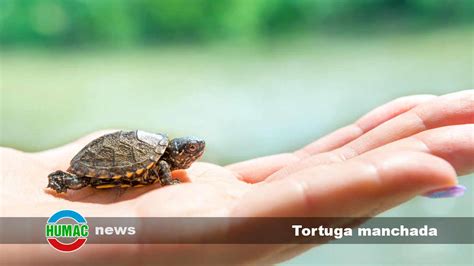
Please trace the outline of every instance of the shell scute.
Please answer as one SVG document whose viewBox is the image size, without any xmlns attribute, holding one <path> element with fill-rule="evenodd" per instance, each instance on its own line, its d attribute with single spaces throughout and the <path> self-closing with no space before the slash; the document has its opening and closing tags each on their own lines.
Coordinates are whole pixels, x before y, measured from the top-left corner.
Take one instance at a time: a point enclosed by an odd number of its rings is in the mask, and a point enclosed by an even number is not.
<svg viewBox="0 0 474 266">
<path fill-rule="evenodd" d="M 155 134 L 142 131 L 119 131 L 109 134 L 107 134 L 94 140 L 85 146 L 71 161 L 69 171 L 78 175 L 84 175 L 101 178 L 110 178 L 116 176 L 131 177 L 129 173 L 139 174 L 143 173 L 148 166 L 157 162 L 164 152 L 169 142 L 167 136 L 162 134 Z"/>
</svg>

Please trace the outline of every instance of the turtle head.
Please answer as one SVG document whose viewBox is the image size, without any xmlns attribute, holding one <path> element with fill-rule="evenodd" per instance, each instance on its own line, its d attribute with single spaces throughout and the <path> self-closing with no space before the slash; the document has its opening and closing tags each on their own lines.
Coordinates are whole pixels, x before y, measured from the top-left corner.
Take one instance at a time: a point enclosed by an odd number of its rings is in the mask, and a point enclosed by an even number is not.
<svg viewBox="0 0 474 266">
<path fill-rule="evenodd" d="M 183 137 L 172 139 L 169 144 L 165 153 L 167 156 L 166 161 L 170 164 L 171 170 L 182 169 L 186 169 L 190 167 L 192 163 L 202 156 L 205 148 L 205 141 L 199 138 L 195 137 Z"/>
</svg>

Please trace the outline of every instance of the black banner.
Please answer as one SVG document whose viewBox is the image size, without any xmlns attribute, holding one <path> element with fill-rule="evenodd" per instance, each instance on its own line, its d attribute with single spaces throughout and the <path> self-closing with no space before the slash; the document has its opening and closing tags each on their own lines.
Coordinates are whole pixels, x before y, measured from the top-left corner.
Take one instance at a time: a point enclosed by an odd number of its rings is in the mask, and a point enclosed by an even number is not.
<svg viewBox="0 0 474 266">
<path fill-rule="evenodd" d="M 88 229 L 87 243 L 94 244 L 172 244 L 181 243 L 198 244 L 268 244 L 303 243 L 364 244 L 474 244 L 474 217 L 440 218 L 435 217 L 425 218 L 303 218 L 216 218 L 156 217 L 129 218 L 125 217 L 86 217 Z M 48 217 L 1 217 L 0 222 L 0 244 L 46 244 L 46 231 L 53 232 L 52 228 L 46 228 Z M 72 237 L 67 238 L 58 236 L 57 240 L 69 243 Z M 59 224 L 75 223 L 64 218 Z"/>
</svg>

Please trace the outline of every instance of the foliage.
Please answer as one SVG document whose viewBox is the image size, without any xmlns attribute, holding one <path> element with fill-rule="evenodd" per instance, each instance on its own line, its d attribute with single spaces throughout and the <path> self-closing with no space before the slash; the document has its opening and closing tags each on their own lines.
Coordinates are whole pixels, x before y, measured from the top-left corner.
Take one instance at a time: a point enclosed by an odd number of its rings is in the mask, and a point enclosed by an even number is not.
<svg viewBox="0 0 474 266">
<path fill-rule="evenodd" d="M 306 34 L 312 34 L 316 32 L 382 30 L 389 25 L 395 25 L 395 29 L 401 28 L 434 27 L 447 23 L 470 22 L 474 14 L 472 0 L 445 1 L 439 0 L 321 0 L 317 1 L 303 0 L 154 0 L 18 0 L 0 0 L 0 43 L 5 46 L 28 45 L 32 46 L 131 45 L 151 44 L 169 42 L 208 42 L 226 39 L 244 39 L 255 40 L 295 32 Z"/>
</svg>

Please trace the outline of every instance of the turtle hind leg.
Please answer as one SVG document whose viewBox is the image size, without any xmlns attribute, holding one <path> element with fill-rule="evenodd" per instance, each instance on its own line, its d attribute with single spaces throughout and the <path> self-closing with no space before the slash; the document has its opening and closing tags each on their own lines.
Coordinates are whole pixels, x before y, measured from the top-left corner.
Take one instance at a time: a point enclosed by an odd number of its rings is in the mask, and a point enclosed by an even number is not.
<svg viewBox="0 0 474 266">
<path fill-rule="evenodd" d="M 86 177 L 82 177 L 62 171 L 58 170 L 48 175 L 48 183 L 47 187 L 54 189 L 58 193 L 66 192 L 68 188 L 69 189 L 77 190 L 89 185 L 90 183 L 90 178 Z"/>
<path fill-rule="evenodd" d="M 169 164 L 165 161 L 159 161 L 158 164 L 158 177 L 162 186 L 169 185 L 177 184 L 182 183 L 177 179 L 173 179 L 171 175 L 171 172 Z"/>
</svg>

